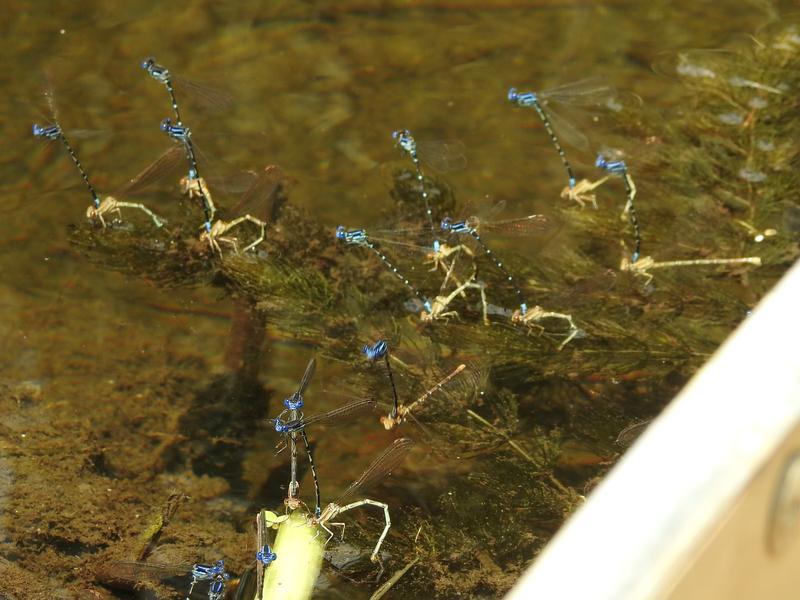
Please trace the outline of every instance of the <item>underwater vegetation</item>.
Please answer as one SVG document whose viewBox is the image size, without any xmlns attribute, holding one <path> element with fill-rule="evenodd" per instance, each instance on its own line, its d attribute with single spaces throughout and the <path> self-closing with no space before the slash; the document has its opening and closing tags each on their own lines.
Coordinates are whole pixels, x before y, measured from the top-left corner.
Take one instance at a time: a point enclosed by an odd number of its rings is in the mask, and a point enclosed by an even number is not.
<svg viewBox="0 0 800 600">
<path fill-rule="evenodd" d="M 536 159 L 561 162 L 566 176 L 552 185 L 552 203 L 539 214 L 513 214 L 513 207 L 471 205 L 447 182 L 447 172 L 464 161 L 458 142 L 417 140 L 409 129 L 386 133 L 407 165 L 394 171 L 379 223 L 323 223 L 292 202 L 292 180 L 280 169 L 280 159 L 247 177 L 237 201 L 198 164 L 189 111 L 181 110 L 181 81 L 153 58 L 142 61 L 143 72 L 165 88 L 173 114 L 159 125 L 171 147 L 110 197 L 98 192 L 48 93 L 51 123 L 33 125 L 34 136 L 64 147 L 89 192 L 89 204 L 70 231 L 71 242 L 87 261 L 163 289 L 209 289 L 237 306 L 227 350 L 230 372 L 211 376 L 202 363 L 164 349 L 165 369 L 111 385 L 95 414 L 77 416 L 37 401 L 37 386 L 0 387 L 4 413 L 0 439 L 27 478 L 25 466 L 52 469 L 51 482 L 19 488 L 6 503 L 15 516 L 7 528 L 2 590 L 12 597 L 128 597 L 143 590 L 158 597 L 269 598 L 283 560 L 295 569 L 281 581 L 311 589 L 319 596 L 426 593 L 434 597 L 496 597 L 507 590 L 623 451 L 800 255 L 797 160 L 800 27 L 790 22 L 757 31 L 749 45 L 728 51 L 691 50 L 663 56 L 654 68 L 683 92 L 679 111 L 668 118 L 594 77 L 539 93 L 514 88 L 496 101 L 524 122 L 540 121 L 549 152 Z M 275 339 L 289 339 L 313 349 L 293 388 L 268 380 L 264 358 Z M 603 115 L 592 134 L 597 146 L 557 112 L 561 102 Z M 158 202 L 137 202 L 137 195 L 176 171 L 173 195 Z M 314 388 L 316 369 L 336 371 L 334 391 Z M 275 538 L 293 531 L 307 537 L 292 551 Z M 591 169 L 570 157 L 588 150 L 594 155 Z M 49 428 L 54 421 L 71 434 L 55 442 Z M 177 362 L 192 376 L 174 377 L 169 367 Z M 24 422 L 26 449 L 13 442 Z M 110 411 L 121 432 L 102 424 Z M 317 558 L 298 565 L 304 547 Z M 40 522 L 32 536 L 24 524 Z"/>
</svg>

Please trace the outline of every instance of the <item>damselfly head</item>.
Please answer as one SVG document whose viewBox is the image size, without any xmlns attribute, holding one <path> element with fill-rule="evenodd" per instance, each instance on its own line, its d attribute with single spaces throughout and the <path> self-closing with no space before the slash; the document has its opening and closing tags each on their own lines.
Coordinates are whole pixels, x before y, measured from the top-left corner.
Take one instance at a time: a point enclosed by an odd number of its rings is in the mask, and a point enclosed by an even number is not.
<svg viewBox="0 0 800 600">
<path fill-rule="evenodd" d="M 389 349 L 387 340 L 379 340 L 372 345 L 366 344 L 361 351 L 366 355 L 369 360 L 376 360 L 385 356 L 388 352 Z"/>
<path fill-rule="evenodd" d="M 520 93 L 517 89 L 513 87 L 509 89 L 507 96 L 508 100 L 519 107 L 529 107 L 534 105 L 537 100 L 536 94 L 532 92 Z"/>
<path fill-rule="evenodd" d="M 49 139 L 55 139 L 61 134 L 60 128 L 56 125 L 43 127 L 35 123 L 32 126 L 32 132 L 34 136 Z"/>
<path fill-rule="evenodd" d="M 410 131 L 404 129 L 395 131 L 392 134 L 393 139 L 395 139 L 398 146 L 399 147 L 406 152 L 411 153 L 416 153 L 416 143 L 410 132 Z"/>
</svg>

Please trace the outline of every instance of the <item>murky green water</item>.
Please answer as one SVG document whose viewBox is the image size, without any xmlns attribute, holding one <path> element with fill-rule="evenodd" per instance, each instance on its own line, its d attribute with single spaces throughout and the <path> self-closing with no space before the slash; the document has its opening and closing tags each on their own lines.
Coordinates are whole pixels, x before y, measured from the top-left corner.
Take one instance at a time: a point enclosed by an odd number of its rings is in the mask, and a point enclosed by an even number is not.
<svg viewBox="0 0 800 600">
<path fill-rule="evenodd" d="M 622 451 L 616 435 L 630 424 L 653 418 L 797 257 L 796 144 L 797 46 L 775 49 L 776 27 L 747 38 L 788 7 L 758 2 L 573 3 L 547 2 L 302 3 L 138 3 L 127 8 L 69 3 L 10 3 L 4 13 L 2 203 L 2 330 L 0 452 L 0 594 L 12 598 L 180 597 L 180 588 L 112 589 L 98 582 L 98 566 L 143 558 L 145 533 L 174 493 L 187 495 L 145 558 L 154 562 L 188 563 L 223 558 L 236 575 L 253 562 L 253 517 L 260 507 L 279 507 L 288 481 L 287 453 L 275 455 L 276 436 L 266 418 L 277 414 L 312 355 L 319 367 L 306 397 L 309 415 L 368 394 L 389 401 L 382 371 L 359 354 L 362 345 L 388 335 L 399 361 L 393 363 L 401 396 L 410 401 L 462 361 L 469 369 L 447 393 L 432 396 L 418 420 L 386 433 L 375 417 L 311 431 L 325 500 L 335 497 L 395 436 L 412 436 L 418 444 L 402 468 L 369 495 L 389 503 L 394 524 L 383 549 L 384 574 L 365 560 L 381 527 L 377 516 L 348 516 L 345 543 L 331 542 L 319 597 L 367 597 L 396 570 L 419 558 L 389 593 L 398 599 L 421 593 L 442 597 L 500 597 Z M 380 227 L 406 222 L 418 197 L 393 190 L 393 178 L 410 165 L 393 146 L 391 131 L 407 127 L 420 139 L 462 141 L 467 168 L 433 176 L 438 189 L 452 188 L 458 215 L 504 203 L 503 219 L 543 213 L 553 227 L 530 239 L 486 237 L 524 287 L 530 305 L 571 315 L 583 334 L 558 351 L 564 323 L 547 321 L 542 335 L 494 314 L 484 327 L 473 298 L 453 301 L 460 318 L 424 325 L 404 305 L 411 295 L 366 248 L 344 248 L 332 238 L 336 225 Z M 157 124 L 171 112 L 166 92 L 138 66 L 150 54 L 179 74 L 229 89 L 236 102 L 222 113 L 187 99 L 181 110 L 204 154 L 204 169 L 236 188 L 242 172 L 279 164 L 286 173 L 288 203 L 258 259 L 212 260 L 189 249 L 200 211 L 179 204 L 174 179 L 162 181 L 137 198 L 170 220 L 169 231 L 156 233 L 135 215 L 133 230 L 94 230 L 82 219 L 89 197 L 62 147 L 31 138 L 30 124 L 48 120 L 44 89 L 53 89 L 64 129 L 84 130 L 71 139 L 97 190 L 106 195 L 170 146 Z M 598 211 L 560 199 L 565 173 L 533 110 L 513 109 L 505 98 L 509 86 L 542 89 L 596 75 L 642 99 L 621 113 L 598 112 L 579 122 L 596 148 L 623 147 L 636 185 L 644 255 L 660 260 L 760 256 L 763 267 L 653 269 L 653 282 L 620 270 L 620 239 L 631 243 L 630 225 L 619 218 L 626 199 L 619 179 L 597 188 Z M 736 48 L 735 57 L 694 53 L 687 64 L 711 67 L 717 77 L 655 75 L 651 65 L 666 73 L 680 48 Z M 427 295 L 436 295 L 441 279 L 414 252 L 391 257 Z M 490 261 L 477 259 L 490 304 L 510 308 L 517 301 Z M 593 154 L 566 148 L 579 177 L 597 178 Z M 230 207 L 238 194 L 216 187 L 217 204 Z M 757 243 L 744 224 L 778 233 Z M 301 485 L 304 499 L 314 498 L 308 474 Z M 471 274 L 464 260 L 457 275 Z"/>
</svg>

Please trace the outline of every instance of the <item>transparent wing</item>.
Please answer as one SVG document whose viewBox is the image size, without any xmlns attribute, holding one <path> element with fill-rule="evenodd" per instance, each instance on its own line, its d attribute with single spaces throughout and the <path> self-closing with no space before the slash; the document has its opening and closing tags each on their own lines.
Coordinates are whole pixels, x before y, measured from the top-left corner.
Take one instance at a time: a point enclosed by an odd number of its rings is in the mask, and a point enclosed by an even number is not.
<svg viewBox="0 0 800 600">
<path fill-rule="evenodd" d="M 381 249 L 388 249 L 392 255 L 396 255 L 417 257 L 422 257 L 434 251 L 432 246 L 424 246 L 410 242 L 404 242 L 397 240 L 393 240 L 386 238 L 370 236 L 370 240 L 377 243 Z"/>
<path fill-rule="evenodd" d="M 377 483 L 390 473 L 402 463 L 415 443 L 409 438 L 400 438 L 395 441 L 377 457 L 373 461 L 362 474 L 359 478 L 354 481 L 340 497 L 336 500 L 336 504 L 341 505 Z"/>
<path fill-rule="evenodd" d="M 589 139 L 567 120 L 554 111 L 548 105 L 545 109 L 551 125 L 559 141 L 567 144 L 579 150 L 586 152 L 589 150 Z"/>
<path fill-rule="evenodd" d="M 462 170 L 466 167 L 467 163 L 465 152 L 465 145 L 460 140 L 425 140 L 417 142 L 417 154 L 420 160 L 426 165 L 439 172 L 450 172 Z"/>
<path fill-rule="evenodd" d="M 384 229 L 368 230 L 367 234 L 370 240 L 377 243 L 382 246 L 386 245 L 397 251 L 407 254 L 423 254 L 431 251 L 433 247 L 434 238 L 429 227 L 419 227 L 413 226 L 404 228 L 392 229 Z"/>
<path fill-rule="evenodd" d="M 310 382 L 310 381 L 314 374 L 316 366 L 316 362 L 315 358 L 311 358 L 309 362 L 303 375 L 298 386 L 297 395 L 302 396 Z"/>
<path fill-rule="evenodd" d="M 195 99 L 204 106 L 219 111 L 226 111 L 232 108 L 234 102 L 233 95 L 229 92 L 223 89 L 199 82 L 188 80 L 173 74 L 171 79 L 178 95 L 182 92 L 191 99 Z"/>
<path fill-rule="evenodd" d="M 519 218 L 508 219 L 488 222 L 479 222 L 480 227 L 484 230 L 499 232 L 512 236 L 524 236 L 545 233 L 553 229 L 554 223 L 546 215 L 535 214 Z"/>
<path fill-rule="evenodd" d="M 68 130 L 64 130 L 64 134 L 71 139 L 88 139 L 109 138 L 115 135 L 110 130 L 94 129 L 70 129 Z"/>
<path fill-rule="evenodd" d="M 132 581 L 158 581 L 170 577 L 178 577 L 187 575 L 192 570 L 192 565 L 178 565 L 140 562 L 112 561 L 102 566 L 102 571 L 104 578 L 109 579 Z"/>
<path fill-rule="evenodd" d="M 58 122 L 59 117 L 59 113 L 56 101 L 51 77 L 49 73 L 45 77 L 47 87 L 43 93 L 43 95 L 48 106 L 50 113 L 55 121 Z"/>
<path fill-rule="evenodd" d="M 173 144 L 154 161 L 147 166 L 139 173 L 127 182 L 115 192 L 116 196 L 123 197 L 134 194 L 139 193 L 151 185 L 164 178 L 168 175 L 176 172 L 180 165 L 185 163 L 186 157 L 184 150 L 181 146 Z"/>
<path fill-rule="evenodd" d="M 541 101 L 551 101 L 580 106 L 606 106 L 617 94 L 616 89 L 600 77 L 591 77 L 556 87 L 542 92 L 538 92 L 537 95 Z"/>
<path fill-rule="evenodd" d="M 242 195 L 234 210 L 235 215 L 250 214 L 265 221 L 271 221 L 275 215 L 275 203 L 285 180 L 283 172 L 280 168 L 274 165 L 270 165 L 257 175 L 248 188 Z"/>
<path fill-rule="evenodd" d="M 303 429 L 308 426 L 320 422 L 342 420 L 367 412 L 373 411 L 378 403 L 373 399 L 361 399 L 336 408 L 326 412 L 303 419 L 297 423 L 293 430 Z M 289 424 L 294 426 L 294 423 Z"/>
<path fill-rule="evenodd" d="M 430 236 L 430 229 L 425 226 L 411 226 L 409 227 L 403 227 L 392 229 L 371 229 L 367 232 L 370 238 L 373 239 L 373 234 L 383 238 L 389 238 L 394 239 L 398 238 L 413 239 L 419 236 Z M 420 217 L 424 216 L 423 213 L 419 213 Z M 412 217 L 417 217 L 415 213 Z"/>
<path fill-rule="evenodd" d="M 493 222 L 498 221 L 497 217 L 507 210 L 508 204 L 505 199 L 499 199 L 490 208 L 481 210 L 480 212 L 474 211 L 480 221 Z M 465 212 L 462 214 L 474 214 L 469 203 L 465 207 Z"/>
</svg>

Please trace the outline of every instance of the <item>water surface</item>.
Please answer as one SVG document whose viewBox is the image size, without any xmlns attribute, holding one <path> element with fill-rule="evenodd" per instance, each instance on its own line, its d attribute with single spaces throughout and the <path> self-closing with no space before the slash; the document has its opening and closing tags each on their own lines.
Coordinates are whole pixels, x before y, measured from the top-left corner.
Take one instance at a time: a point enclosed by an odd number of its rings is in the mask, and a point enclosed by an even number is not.
<svg viewBox="0 0 800 600">
<path fill-rule="evenodd" d="M 372 495 L 391 504 L 394 526 L 385 546 L 383 579 L 418 556 L 420 560 L 391 591 L 398 598 L 425 591 L 437 597 L 500 597 L 623 450 L 614 440 L 627 425 L 654 417 L 796 257 L 797 204 L 775 200 L 782 188 L 791 189 L 791 103 L 766 94 L 771 122 L 754 107 L 733 124 L 723 116 L 741 111 L 742 99 L 715 92 L 713 84 L 658 75 L 651 69 L 686 48 L 754 48 L 748 36 L 785 7 L 764 2 L 499 2 L 161 3 L 142 1 L 121 7 L 96 3 L 10 3 L 4 13 L 2 197 L 2 362 L 0 592 L 12 598 L 135 597 L 134 591 L 111 590 L 94 581 L 97 564 L 137 558 L 142 538 L 173 492 L 187 495 L 147 558 L 164 562 L 225 561 L 238 574 L 253 560 L 252 522 L 257 508 L 280 506 L 287 481 L 286 455 L 276 456 L 269 423 L 313 354 L 320 364 L 307 398 L 310 413 L 326 410 L 354 395 L 387 394 L 379 368 L 367 366 L 358 348 L 389 333 L 406 368 L 395 366 L 402 395 L 413 397 L 462 360 L 472 369 L 471 388 L 437 399 L 419 425 L 401 430 L 419 443 L 404 467 Z M 332 286 L 330 303 L 295 300 L 311 294 L 281 275 L 275 294 L 255 283 L 249 262 L 218 277 L 159 279 L 155 264 L 97 250 L 83 216 L 89 197 L 63 149 L 32 138 L 29 125 L 49 120 L 43 90 L 53 90 L 64 129 L 83 131 L 71 138 L 96 188 L 107 195 L 169 146 L 157 125 L 171 113 L 167 93 L 138 66 L 150 54 L 178 74 L 229 90 L 236 101 L 222 111 L 187 98 L 181 110 L 203 152 L 205 171 L 230 183 L 214 194 L 222 207 L 234 204 L 244 172 L 277 163 L 287 173 L 292 222 L 272 236 L 297 243 L 285 256 L 302 256 L 301 269 L 323 273 Z M 527 336 L 499 316 L 485 329 L 472 307 L 461 305 L 462 319 L 423 328 L 404 305 L 410 295 L 367 250 L 337 248 L 332 239 L 335 225 L 378 227 L 391 224 L 393 175 L 410 165 L 393 146 L 391 131 L 407 127 L 421 140 L 461 140 L 467 167 L 431 175 L 452 188 L 459 210 L 488 209 L 502 200 L 507 218 L 540 212 L 558 226 L 545 238 L 492 240 L 535 304 L 572 315 L 587 334 L 558 351 L 559 336 Z M 625 147 L 637 185 L 645 253 L 661 259 L 763 255 L 762 269 L 659 272 L 653 285 L 618 271 L 621 239 L 630 244 L 630 228 L 618 219 L 626 198 L 618 180 L 598 190 L 598 211 L 569 204 L 558 196 L 566 177 L 535 112 L 512 108 L 505 98 L 508 88 L 543 89 L 595 75 L 641 99 L 627 112 L 577 115 L 593 146 Z M 343 489 L 393 436 L 370 419 L 315 433 L 318 467 L 327 499 Z M 344 544 L 332 544 L 320 596 L 368 597 L 377 586 L 376 571 L 362 560 L 380 526 L 375 518 L 356 517 Z M 137 199 L 177 222 L 185 218 L 172 177 Z M 486 261 L 479 264 L 493 304 L 513 309 L 514 296 Z M 418 258 L 397 257 L 416 283 L 434 294 L 437 284 Z M 593 154 L 567 150 L 580 177 L 596 178 Z M 780 232 L 759 245 L 738 221 Z M 776 66 L 755 76 L 796 84 Z M 143 221 L 131 239 L 149 239 Z M 303 479 L 303 496 L 310 501 L 311 480 Z M 735 175 L 765 172 L 766 180 Z"/>
</svg>

